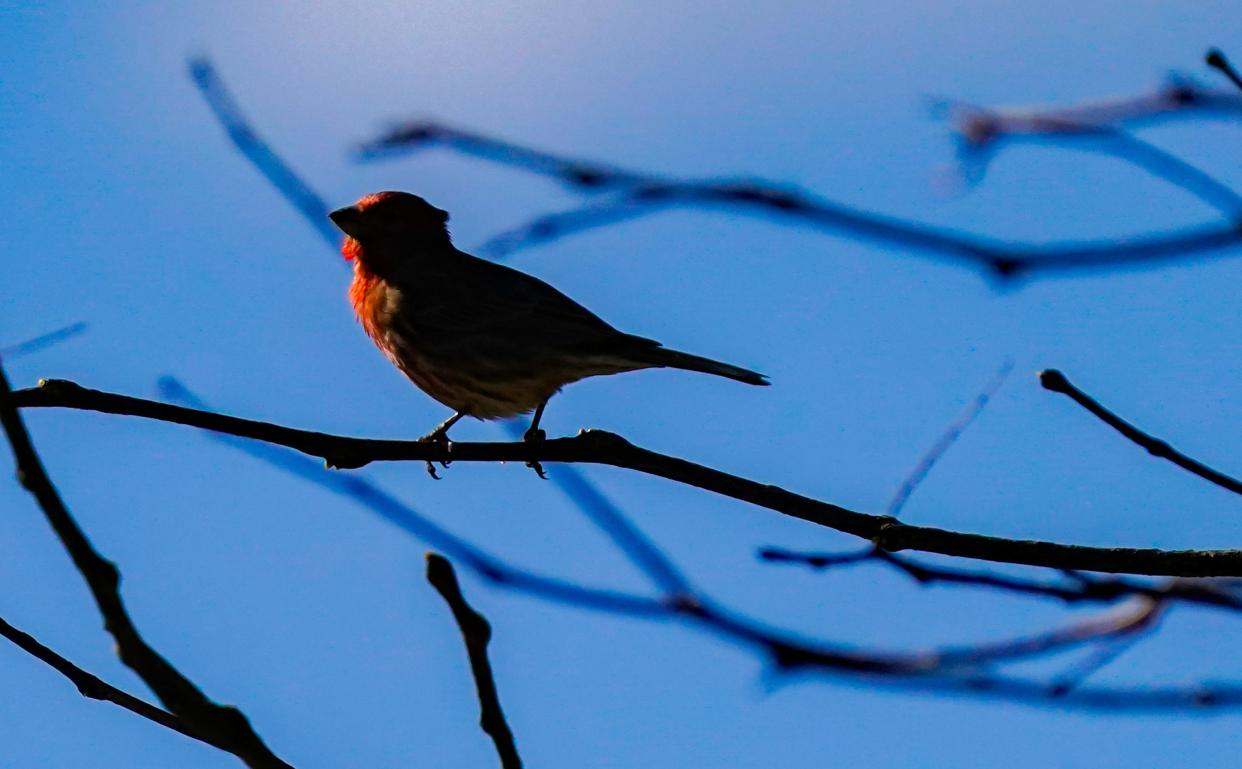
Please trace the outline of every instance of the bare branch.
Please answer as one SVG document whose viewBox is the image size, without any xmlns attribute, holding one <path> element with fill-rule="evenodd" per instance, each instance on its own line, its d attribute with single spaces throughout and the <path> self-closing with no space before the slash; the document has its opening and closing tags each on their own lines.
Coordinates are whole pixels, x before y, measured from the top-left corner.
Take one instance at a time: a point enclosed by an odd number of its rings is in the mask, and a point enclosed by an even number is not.
<svg viewBox="0 0 1242 769">
<path fill-rule="evenodd" d="M 226 131 L 233 144 L 286 200 L 293 204 L 330 247 L 338 248 L 342 239 L 327 217 L 330 210 L 321 197 L 300 178 L 288 165 L 252 128 L 210 61 L 202 57 L 189 61 L 189 74 L 218 121 Z"/>
<path fill-rule="evenodd" d="M 1207 54 L 1205 58 L 1206 63 L 1226 76 L 1238 89 L 1242 90 L 1242 78 L 1221 50 L 1213 48 Z"/>
<path fill-rule="evenodd" d="M 1242 231 L 1234 226 L 1190 227 L 1177 231 L 1094 242 L 1070 242 L 1050 245 L 1007 242 L 872 213 L 761 180 L 677 180 L 568 159 L 436 123 L 422 122 L 398 129 L 367 146 L 382 147 L 391 155 L 407 135 L 414 146 L 436 143 L 547 176 L 573 186 L 617 191 L 617 195 L 576 208 L 540 217 L 494 236 L 480 248 L 496 258 L 570 235 L 673 207 L 724 207 L 742 212 L 774 217 L 817 229 L 904 248 L 985 268 L 1002 277 L 1086 268 L 1108 267 L 1179 258 L 1234 246 L 1242 241 Z M 1234 214 L 1242 199 L 1198 171 L 1200 177 L 1190 180 L 1190 188 Z M 1209 95 L 1191 91 L 1200 106 L 1216 103 L 1221 110 L 1242 110 L 1242 100 L 1232 96 L 1224 103 Z M 466 148 L 482 145 L 498 149 L 483 154 Z M 1163 152 L 1164 171 L 1177 160 Z M 1159 151 L 1149 146 L 1148 156 Z"/>
<path fill-rule="evenodd" d="M 583 431 L 574 437 L 553 439 L 538 443 L 438 443 L 355 438 L 302 430 L 89 389 L 65 380 L 45 380 L 39 387 L 14 392 L 9 401 L 18 408 L 59 407 L 141 417 L 191 426 L 281 445 L 324 460 L 334 467 L 357 468 L 373 461 L 496 462 L 577 462 L 610 465 L 642 472 L 717 493 L 871 541 L 887 551 L 914 550 L 989 561 L 1097 572 L 1189 577 L 1242 576 L 1242 550 L 1164 550 L 1145 548 L 1102 548 L 1034 540 L 1018 540 L 905 524 L 888 516 L 862 513 L 636 446 L 617 435 L 597 430 Z"/>
<path fill-rule="evenodd" d="M 451 610 L 465 643 L 480 705 L 480 727 L 492 738 L 503 769 L 520 769 L 522 765 L 511 730 L 504 716 L 487 651 L 492 634 L 491 626 L 485 618 L 470 606 L 462 593 L 451 563 L 439 554 L 427 553 L 426 579 L 445 600 Z"/>
<path fill-rule="evenodd" d="M 240 438 L 224 432 L 214 432 L 212 437 L 295 476 L 300 477 L 363 506 L 388 522 L 434 548 L 448 554 L 486 579 L 515 588 L 548 600 L 575 606 L 604 610 L 618 614 L 645 616 L 662 615 L 667 609 L 659 600 L 640 595 L 583 586 L 523 569 L 477 547 L 447 530 L 369 481 L 362 474 L 330 473 L 309 458 L 277 445 Z M 201 408 L 204 404 L 189 389 L 170 377 L 161 381 L 161 389 L 172 398 Z"/>
<path fill-rule="evenodd" d="M 524 572 L 435 526 L 364 478 L 323 472 L 306 458 L 279 447 L 218 435 L 221 441 L 346 497 L 390 521 L 425 521 L 404 529 L 430 543 L 444 542 L 457 551 L 460 563 L 496 585 L 545 599 L 596 611 L 654 619 L 679 619 L 731 641 L 751 647 L 770 658 L 782 671 L 812 670 L 839 675 L 861 676 L 878 685 L 911 688 L 927 692 L 993 697 L 1034 704 L 1051 702 L 1081 708 L 1135 711 L 1156 709 L 1181 711 L 1242 705 L 1242 688 L 1232 686 L 1082 689 L 1070 697 L 1046 684 L 995 674 L 981 667 L 1042 654 L 1048 654 L 1114 637 L 1127 624 L 1108 614 L 1035 636 L 974 645 L 908 652 L 861 652 L 845 644 L 807 641 L 776 630 L 760 622 L 733 613 L 700 594 L 686 595 L 667 594 L 659 599 L 633 599 L 634 603 L 617 602 L 615 593 L 583 587 Z M 622 549 L 615 532 L 610 534 Z M 636 554 L 626 550 L 632 561 Z"/>
<path fill-rule="evenodd" d="M 962 413 L 945 431 L 922 458 L 897 490 L 886 509 L 888 515 L 897 516 L 911 494 L 925 478 L 935 464 L 947 451 L 986 406 L 991 398 L 1007 378 L 1013 367 L 1013 360 L 1007 360 L 990 381 Z"/>
<path fill-rule="evenodd" d="M 179 717 L 115 687 L 81 668 L 41 643 L 32 636 L 16 628 L 0 618 L 0 634 L 19 648 L 51 667 L 75 685 L 81 695 L 89 698 L 113 703 L 133 713 L 186 736 L 226 751 L 228 747 L 216 742 L 209 736 L 199 732 Z"/>
<path fill-rule="evenodd" d="M 40 351 L 54 345 L 72 338 L 86 331 L 88 324 L 84 322 L 76 322 L 62 327 L 19 343 L 0 349 L 0 358 L 11 358 Z"/>
<path fill-rule="evenodd" d="M 770 562 L 802 565 L 817 570 L 844 565 L 872 562 L 888 565 L 925 586 L 939 583 L 995 589 L 1020 594 L 1050 598 L 1069 603 L 1101 602 L 1111 603 L 1124 598 L 1138 596 L 1159 600 L 1176 600 L 1237 611 L 1242 609 L 1242 597 L 1226 586 L 1203 579 L 1176 579 L 1153 584 L 1118 577 L 1098 578 L 1076 573 L 1071 581 L 1056 583 L 1012 577 L 988 572 L 933 566 L 898 554 L 872 548 L 842 553 L 801 552 L 772 547 L 759 549 L 759 558 Z"/>
<path fill-rule="evenodd" d="M 1242 97 L 1231 91 L 1207 89 L 1186 78 L 1172 78 L 1162 87 L 1154 91 L 1110 99 L 1091 101 L 1068 106 L 1000 107 L 974 113 L 980 122 L 965 122 L 962 127 L 969 141 L 985 141 L 999 126 L 993 121 L 999 117 L 1003 122 L 1001 133 L 1011 136 L 1025 134 L 1042 136 L 1062 132 L 1077 133 L 1085 128 L 1112 127 L 1144 125 L 1172 119 L 1198 119 L 1209 117 L 1236 119 L 1242 116 Z M 951 109 L 964 105 L 953 100 L 944 100 L 943 104 Z"/>
<path fill-rule="evenodd" d="M 1242 216 L 1242 195 L 1198 167 L 1144 140 L 1131 135 L 1117 126 L 1066 122 L 1053 114 L 1034 117 L 1028 114 L 991 110 L 962 102 L 952 102 L 947 106 L 960 140 L 959 154 L 966 165 L 967 177 L 972 183 L 980 178 L 994 155 L 1005 145 L 1013 142 L 1054 144 L 1113 156 L 1131 164 L 1159 179 L 1182 189 L 1215 209 L 1235 224 Z"/>
<path fill-rule="evenodd" d="M 428 120 L 402 123 L 374 140 L 362 143 L 357 148 L 356 158 L 363 161 L 378 160 L 411 153 L 430 146 L 445 146 L 463 154 L 508 166 L 522 168 L 557 180 L 581 191 L 592 191 L 640 184 L 656 180 L 652 177 L 615 166 L 568 158 L 508 142 L 497 138 Z"/>
<path fill-rule="evenodd" d="M 1053 681 L 1051 688 L 1061 697 L 1079 686 L 1091 676 L 1115 660 L 1142 640 L 1150 635 L 1156 624 L 1152 622 L 1151 626 L 1138 628 L 1135 632 L 1114 639 L 1092 650 L 1091 654 L 1057 676 Z"/>
<path fill-rule="evenodd" d="M 1104 407 L 1084 392 L 1069 382 L 1061 371 L 1049 369 L 1040 373 L 1040 382 L 1045 389 L 1066 395 L 1093 415 L 1154 456 L 1168 461 L 1207 481 L 1238 494 L 1242 494 L 1242 482 L 1209 467 L 1176 450 L 1166 442 L 1143 432 Z"/>
<path fill-rule="evenodd" d="M 689 597 L 694 591 L 685 575 L 606 497 L 572 465 L 563 465 L 548 476 L 576 506 L 627 555 L 631 562 L 650 578 L 654 585 L 668 595 Z M 522 440 L 524 429 L 515 421 L 508 421 L 504 426 L 515 441 Z"/>
<path fill-rule="evenodd" d="M 130 618 L 119 593 L 120 574 L 114 564 L 100 556 L 67 509 L 47 474 L 13 401 L 7 377 L 0 366 L 0 419 L 12 450 L 21 483 L 34 497 L 87 585 L 104 620 L 105 627 L 115 640 L 120 659 L 143 679 L 168 710 L 195 727 L 211 744 L 221 746 L 255 769 L 289 769 L 289 765 L 274 755 L 253 730 L 245 716 L 235 708 L 214 703 L 163 657 L 145 642 Z"/>
</svg>

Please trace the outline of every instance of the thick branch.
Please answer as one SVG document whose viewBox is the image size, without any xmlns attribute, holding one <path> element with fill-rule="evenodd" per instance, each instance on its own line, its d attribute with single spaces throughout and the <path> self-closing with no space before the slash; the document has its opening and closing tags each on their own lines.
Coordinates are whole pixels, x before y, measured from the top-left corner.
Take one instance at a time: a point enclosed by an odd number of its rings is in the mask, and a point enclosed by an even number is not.
<svg viewBox="0 0 1242 769">
<path fill-rule="evenodd" d="M 901 523 L 891 517 L 854 511 L 633 445 L 615 434 L 595 430 L 540 443 L 457 443 L 446 445 L 413 441 L 353 438 L 297 429 L 89 389 L 60 379 L 12 394 L 12 404 L 19 407 L 63 407 L 148 418 L 192 426 L 281 445 L 324 459 L 332 466 L 356 468 L 373 461 L 508 461 L 583 462 L 631 469 L 720 494 L 868 540 L 887 551 L 916 550 L 989 561 L 1084 571 L 1186 577 L 1242 576 L 1242 550 L 1171 550 L 1093 547 L 1034 540 L 1017 540 Z"/>
<path fill-rule="evenodd" d="M 492 738 L 503 769 L 521 769 L 522 763 L 516 748 L 513 735 L 504 716 L 487 651 L 492 632 L 489 622 L 469 605 L 461 590 L 451 563 L 439 554 L 429 553 L 427 557 L 426 577 L 428 581 L 445 600 L 453 614 L 465 643 L 480 705 L 480 727 Z"/>
<path fill-rule="evenodd" d="M 65 506 L 43 466 L 12 398 L 8 380 L 0 367 L 0 421 L 11 445 L 20 482 L 34 497 L 89 588 L 109 633 L 114 637 L 121 660 L 138 674 L 168 709 L 200 731 L 213 744 L 220 745 L 252 767 L 268 769 L 289 769 L 289 765 L 275 756 L 265 745 L 239 710 L 214 703 L 144 640 L 130 618 L 119 593 L 120 574 L 114 564 L 100 556 Z"/>
<path fill-rule="evenodd" d="M 1242 494 L 1242 482 L 1205 465 L 1175 449 L 1165 441 L 1145 433 L 1107 409 L 1083 391 L 1075 386 L 1059 370 L 1049 369 L 1040 373 L 1040 382 L 1045 389 L 1066 395 L 1086 410 L 1155 457 L 1164 459 L 1216 485 L 1238 494 Z"/>
</svg>

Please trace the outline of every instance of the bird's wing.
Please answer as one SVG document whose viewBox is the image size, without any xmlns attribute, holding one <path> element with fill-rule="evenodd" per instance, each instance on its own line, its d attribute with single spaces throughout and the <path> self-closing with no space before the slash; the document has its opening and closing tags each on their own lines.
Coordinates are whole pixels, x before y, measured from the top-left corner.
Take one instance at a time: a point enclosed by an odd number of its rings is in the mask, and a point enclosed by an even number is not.
<svg viewBox="0 0 1242 769">
<path fill-rule="evenodd" d="M 537 344 L 547 349 L 569 352 L 602 353 L 660 347 L 658 342 L 622 333 L 552 286 L 534 277 L 508 267 L 462 253 L 426 286 L 410 309 L 412 323 L 429 336 L 460 338 L 466 337 L 487 338 L 502 344 L 509 342 L 519 345 Z"/>
</svg>

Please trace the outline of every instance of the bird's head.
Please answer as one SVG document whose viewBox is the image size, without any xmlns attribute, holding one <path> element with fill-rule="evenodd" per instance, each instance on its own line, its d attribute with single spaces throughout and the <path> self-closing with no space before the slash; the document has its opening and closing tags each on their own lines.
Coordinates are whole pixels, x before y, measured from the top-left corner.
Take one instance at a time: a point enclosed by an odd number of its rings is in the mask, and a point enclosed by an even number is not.
<svg viewBox="0 0 1242 769">
<path fill-rule="evenodd" d="M 376 256 L 378 251 L 396 257 L 400 251 L 419 250 L 447 246 L 450 241 L 447 227 L 448 213 L 431 205 L 422 198 L 406 192 L 384 191 L 365 196 L 352 205 L 331 212 L 329 216 L 336 226 L 348 236 L 342 251 L 347 260 L 355 258 L 365 253 Z"/>
</svg>

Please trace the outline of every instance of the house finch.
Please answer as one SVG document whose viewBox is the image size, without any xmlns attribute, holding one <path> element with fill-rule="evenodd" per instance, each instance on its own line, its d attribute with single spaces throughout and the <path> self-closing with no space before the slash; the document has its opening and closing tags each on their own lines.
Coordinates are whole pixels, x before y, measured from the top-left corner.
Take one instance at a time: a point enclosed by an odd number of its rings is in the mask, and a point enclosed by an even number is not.
<svg viewBox="0 0 1242 769">
<path fill-rule="evenodd" d="M 341 253 L 353 263 L 354 277 L 348 294 L 363 327 L 384 354 L 421 390 L 456 412 L 423 439 L 446 441 L 449 428 L 466 415 L 487 421 L 535 411 L 526 440 L 543 438 L 539 423 L 548 399 L 565 385 L 587 377 L 657 367 L 676 368 L 712 374 L 755 385 L 769 384 L 765 376 L 739 367 L 664 348 L 657 341 L 622 333 L 548 284 L 517 270 L 464 253 L 453 246 L 447 229 L 448 213 L 409 193 L 387 191 L 362 197 L 356 204 L 332 212 L 329 217 L 347 236 Z"/>
</svg>

